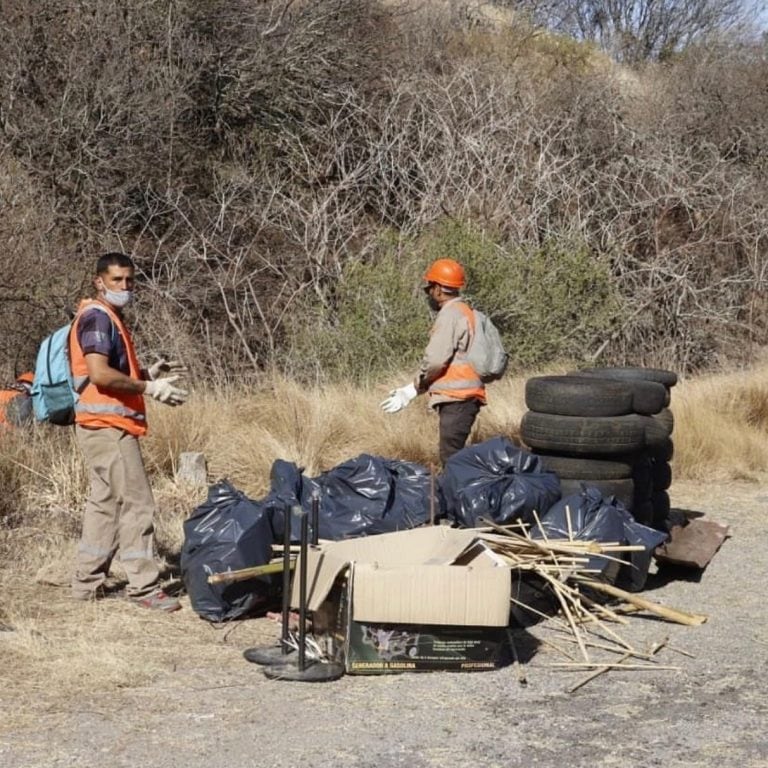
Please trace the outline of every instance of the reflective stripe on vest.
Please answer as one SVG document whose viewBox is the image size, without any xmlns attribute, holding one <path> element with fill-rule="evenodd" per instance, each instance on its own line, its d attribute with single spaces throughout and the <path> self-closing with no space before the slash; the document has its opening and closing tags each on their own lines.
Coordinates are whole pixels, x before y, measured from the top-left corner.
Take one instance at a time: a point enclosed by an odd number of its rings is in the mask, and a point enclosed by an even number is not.
<svg viewBox="0 0 768 768">
<path fill-rule="evenodd" d="M 141 373 L 139 364 L 130 334 L 117 313 L 105 303 L 92 300 L 84 300 L 80 305 L 74 321 L 69 341 L 70 357 L 74 384 L 79 393 L 79 399 L 75 407 L 75 420 L 77 424 L 93 428 L 117 428 L 135 436 L 143 436 L 147 431 L 144 399 L 141 394 L 114 392 L 96 386 L 88 380 L 87 364 L 77 334 L 77 327 L 85 311 L 95 304 L 109 316 L 115 328 L 122 338 L 125 347 L 129 365 L 129 376 L 134 379 L 141 379 Z"/>
<path fill-rule="evenodd" d="M 456 352 L 444 373 L 431 383 L 428 389 L 429 394 L 440 395 L 460 400 L 477 399 L 485 403 L 485 386 L 470 363 L 466 362 L 466 351 L 462 352 Z M 470 346 L 474 335 L 475 321 L 474 311 L 461 300 L 451 301 L 451 306 L 460 311 L 467 320 L 470 333 Z"/>
<path fill-rule="evenodd" d="M 83 406 L 79 400 L 75 408 L 76 412 L 99 414 L 116 414 L 141 421 L 145 421 L 146 417 L 144 413 L 132 409 L 122 405 L 101 404 L 97 403 L 89 403 Z"/>
</svg>

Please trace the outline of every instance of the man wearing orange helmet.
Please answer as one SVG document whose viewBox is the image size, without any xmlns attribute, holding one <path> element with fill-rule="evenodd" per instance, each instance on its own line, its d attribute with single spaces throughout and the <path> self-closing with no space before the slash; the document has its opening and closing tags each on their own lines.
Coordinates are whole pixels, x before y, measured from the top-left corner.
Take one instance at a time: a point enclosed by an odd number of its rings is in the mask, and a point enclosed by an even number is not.
<svg viewBox="0 0 768 768">
<path fill-rule="evenodd" d="M 33 372 L 27 372 L 18 376 L 13 384 L 0 390 L 0 428 L 10 425 L 11 426 L 19 427 L 32 421 L 32 403 L 30 392 L 33 381 Z"/>
<path fill-rule="evenodd" d="M 466 357 L 475 329 L 475 316 L 470 307 L 461 299 L 460 292 L 466 281 L 464 269 L 459 263 L 451 259 L 437 259 L 424 274 L 424 289 L 430 306 L 437 314 L 418 374 L 414 382 L 392 391 L 381 407 L 386 413 L 395 413 L 407 406 L 418 394 L 428 393 L 430 407 L 437 410 L 439 417 L 439 452 L 442 463 L 464 446 L 481 406 L 485 403 L 486 393 L 484 384 Z"/>
</svg>

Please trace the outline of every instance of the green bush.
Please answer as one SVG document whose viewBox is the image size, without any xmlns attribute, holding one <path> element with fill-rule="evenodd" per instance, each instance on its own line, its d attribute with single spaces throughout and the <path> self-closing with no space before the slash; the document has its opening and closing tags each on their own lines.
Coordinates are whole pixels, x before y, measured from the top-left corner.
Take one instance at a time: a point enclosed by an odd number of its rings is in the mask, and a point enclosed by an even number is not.
<svg viewBox="0 0 768 768">
<path fill-rule="evenodd" d="M 292 330 L 293 342 L 287 354 L 286 369 L 303 378 L 360 380 L 417 366 L 427 341 L 431 318 L 419 285 L 426 266 L 437 258 L 454 258 L 466 267 L 468 281 L 466 296 L 472 305 L 490 315 L 501 331 L 511 356 L 513 370 L 565 359 L 582 359 L 610 329 L 620 313 L 620 304 L 607 262 L 593 256 L 584 244 L 567 238 L 550 240 L 537 250 L 514 249 L 500 242 L 491 234 L 465 223 L 451 221 L 440 223 L 411 241 L 401 242 L 391 235 L 383 236 L 367 261 L 349 261 L 340 280 L 330 287 L 324 304 L 317 300 L 294 312 Z"/>
<path fill-rule="evenodd" d="M 511 255 L 508 280 L 513 292 L 507 296 L 507 309 L 503 321 L 505 337 L 510 343 L 513 365 L 524 367 L 566 359 L 583 360 L 610 331 L 622 314 L 622 304 L 607 261 L 592 254 L 585 244 L 566 240 L 545 242 L 539 249 L 528 252 L 521 251 Z"/>
<path fill-rule="evenodd" d="M 425 299 L 420 289 L 420 280 L 423 268 L 391 235 L 383 236 L 368 261 L 348 261 L 340 280 L 331 285 L 325 302 L 316 299 L 293 314 L 290 332 L 293 341 L 287 355 L 286 369 L 298 377 L 319 380 L 349 379 L 358 381 L 411 367 L 416 368 L 428 336 L 430 317 Z"/>
</svg>

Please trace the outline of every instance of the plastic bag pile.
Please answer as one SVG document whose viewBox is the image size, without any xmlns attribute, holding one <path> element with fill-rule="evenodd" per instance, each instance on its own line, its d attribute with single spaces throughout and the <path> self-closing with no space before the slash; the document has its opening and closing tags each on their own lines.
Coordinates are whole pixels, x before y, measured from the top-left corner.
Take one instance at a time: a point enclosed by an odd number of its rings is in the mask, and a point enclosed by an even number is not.
<svg viewBox="0 0 768 768">
<path fill-rule="evenodd" d="M 270 492 L 261 500 L 252 500 L 225 481 L 210 487 L 208 498 L 185 522 L 181 564 L 182 576 L 196 613 L 212 621 L 230 620 L 268 604 L 272 582 L 267 578 L 215 587 L 207 583 L 208 575 L 268 563 L 272 556 L 272 545 L 283 540 L 285 522 L 294 506 L 310 512 L 313 493 L 319 496 L 318 534 L 321 539 L 336 540 L 415 528 L 428 522 L 432 513 L 457 527 L 478 527 L 486 520 L 502 525 L 520 521 L 533 526 L 536 511 L 542 526 L 532 528 L 532 536 L 567 537 L 566 504 L 573 537 L 644 545 L 644 551 L 632 553 L 631 563 L 621 574 L 623 583 L 630 588 L 642 590 L 653 550 L 667 536 L 635 522 L 630 513 L 613 498 L 605 498 L 593 487 L 561 501 L 558 475 L 544 470 L 539 459 L 501 436 L 459 451 L 449 460 L 433 486 L 428 469 L 422 465 L 363 454 L 313 478 L 306 477 L 297 465 L 280 459 L 272 465 Z M 602 561 L 603 577 L 612 581 L 620 575 L 609 570 Z M 291 540 L 300 540 L 295 518 L 291 530 Z"/>
</svg>

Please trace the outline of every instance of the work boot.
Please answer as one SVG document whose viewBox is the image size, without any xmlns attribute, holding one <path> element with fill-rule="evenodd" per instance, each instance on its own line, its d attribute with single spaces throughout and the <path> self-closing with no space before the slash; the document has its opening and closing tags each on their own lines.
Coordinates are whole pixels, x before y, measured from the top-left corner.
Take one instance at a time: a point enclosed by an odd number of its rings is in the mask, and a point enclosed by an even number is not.
<svg viewBox="0 0 768 768">
<path fill-rule="evenodd" d="M 165 612 L 173 612 L 180 609 L 181 605 L 178 599 L 165 593 L 162 589 L 158 588 L 145 595 L 130 598 L 132 602 L 142 607 Z"/>
<path fill-rule="evenodd" d="M 108 595 L 104 585 L 100 584 L 93 589 L 79 590 L 72 590 L 71 595 L 72 599 L 77 601 L 84 602 L 99 600 L 104 598 Z"/>
</svg>

